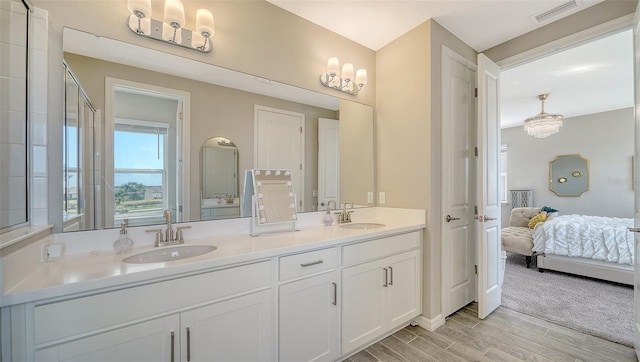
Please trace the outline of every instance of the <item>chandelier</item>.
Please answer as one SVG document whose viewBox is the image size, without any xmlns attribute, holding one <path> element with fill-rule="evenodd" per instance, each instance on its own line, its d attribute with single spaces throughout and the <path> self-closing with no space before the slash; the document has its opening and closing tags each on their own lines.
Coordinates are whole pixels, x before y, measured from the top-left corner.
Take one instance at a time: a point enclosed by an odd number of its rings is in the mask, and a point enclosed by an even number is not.
<svg viewBox="0 0 640 362">
<path fill-rule="evenodd" d="M 545 138 L 558 132 L 563 123 L 563 116 L 556 114 L 549 114 L 544 111 L 544 102 L 547 98 L 549 94 L 542 94 L 538 96 L 542 103 L 542 108 L 541 113 L 535 116 L 527 118 L 524 122 L 524 130 L 530 135 L 537 138 Z"/>
</svg>

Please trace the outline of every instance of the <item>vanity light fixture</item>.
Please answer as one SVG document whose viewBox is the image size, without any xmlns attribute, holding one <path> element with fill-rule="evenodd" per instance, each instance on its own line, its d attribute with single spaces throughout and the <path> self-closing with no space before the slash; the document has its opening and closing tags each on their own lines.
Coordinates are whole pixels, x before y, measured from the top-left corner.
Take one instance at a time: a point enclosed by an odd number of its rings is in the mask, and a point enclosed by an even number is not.
<svg viewBox="0 0 640 362">
<path fill-rule="evenodd" d="M 367 84 L 367 73 L 366 69 L 358 69 L 355 73 L 355 80 L 354 77 L 354 68 L 352 63 L 345 63 L 342 68 L 342 72 L 341 76 L 337 76 L 340 68 L 338 58 L 332 56 L 328 61 L 326 72 L 321 74 L 320 79 L 321 84 L 327 87 L 342 91 L 350 94 L 355 95 Z"/>
<path fill-rule="evenodd" d="M 152 19 L 151 0 L 128 0 L 128 9 L 131 14 L 128 21 L 128 26 L 135 34 L 146 37 L 206 53 L 211 52 L 212 49 L 211 38 L 215 33 L 213 16 L 209 10 L 203 9 L 198 9 L 196 15 L 196 24 L 195 31 L 185 28 L 185 21 L 184 8 L 182 0 L 165 0 L 164 5 L 164 15 L 163 20 Z"/>
<path fill-rule="evenodd" d="M 537 138 L 545 138 L 558 132 L 563 123 L 563 116 L 556 114 L 549 114 L 544 111 L 544 102 L 547 98 L 549 94 L 542 94 L 538 96 L 542 103 L 542 108 L 541 113 L 535 116 L 528 118 L 524 121 L 524 130 L 530 135 Z"/>
</svg>

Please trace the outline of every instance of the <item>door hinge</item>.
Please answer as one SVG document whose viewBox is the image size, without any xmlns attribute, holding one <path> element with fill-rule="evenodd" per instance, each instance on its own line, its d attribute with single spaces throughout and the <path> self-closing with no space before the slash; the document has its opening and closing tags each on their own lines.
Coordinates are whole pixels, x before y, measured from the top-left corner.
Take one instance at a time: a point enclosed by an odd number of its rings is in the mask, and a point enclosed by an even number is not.
<svg viewBox="0 0 640 362">
<path fill-rule="evenodd" d="M 181 122 L 183 119 L 183 112 L 179 112 L 178 117 L 178 118 Z"/>
<path fill-rule="evenodd" d="M 301 163 L 300 164 L 300 170 L 304 169 L 301 167 L 303 167 Z"/>
<path fill-rule="evenodd" d="M 478 266 L 476 265 L 474 265 L 475 273 L 477 276 L 478 272 Z"/>
<path fill-rule="evenodd" d="M 478 207 L 476 204 L 474 207 L 474 217 L 475 215 L 477 219 L 478 211 Z"/>
<path fill-rule="evenodd" d="M 300 130 L 301 135 L 303 132 L 303 128 L 301 125 Z"/>
<path fill-rule="evenodd" d="M 478 96 L 478 89 L 476 86 L 475 91 L 475 98 L 479 97 Z"/>
<path fill-rule="evenodd" d="M 475 147 L 474 149 L 474 153 L 475 157 L 478 157 L 479 154 L 478 147 Z"/>
</svg>

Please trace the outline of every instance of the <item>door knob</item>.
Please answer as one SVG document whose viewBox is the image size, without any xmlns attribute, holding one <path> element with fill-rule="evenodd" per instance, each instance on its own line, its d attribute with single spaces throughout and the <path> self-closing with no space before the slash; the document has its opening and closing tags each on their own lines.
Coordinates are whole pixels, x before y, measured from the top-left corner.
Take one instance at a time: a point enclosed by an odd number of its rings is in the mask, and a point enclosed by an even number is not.
<svg viewBox="0 0 640 362">
<path fill-rule="evenodd" d="M 497 218 L 495 218 L 489 217 L 485 215 L 483 218 L 484 223 L 485 222 L 495 220 L 497 220 Z"/>
<path fill-rule="evenodd" d="M 629 227 L 628 230 L 629 232 L 640 233 L 640 228 L 635 228 Z"/>
<path fill-rule="evenodd" d="M 447 215 L 445 219 L 447 221 L 445 222 L 450 222 L 456 220 L 460 220 L 460 218 L 454 217 L 449 216 L 451 215 Z"/>
</svg>

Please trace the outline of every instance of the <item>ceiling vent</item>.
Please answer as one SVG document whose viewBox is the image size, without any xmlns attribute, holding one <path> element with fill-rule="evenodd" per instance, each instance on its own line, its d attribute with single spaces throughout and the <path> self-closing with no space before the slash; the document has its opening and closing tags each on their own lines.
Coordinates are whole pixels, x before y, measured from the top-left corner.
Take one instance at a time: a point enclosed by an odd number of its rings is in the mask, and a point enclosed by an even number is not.
<svg viewBox="0 0 640 362">
<path fill-rule="evenodd" d="M 574 0 L 570 0 L 553 8 L 540 13 L 531 17 L 533 22 L 539 24 L 546 22 L 561 15 L 562 14 L 570 11 L 577 8 L 581 5 L 578 1 Z"/>
</svg>

